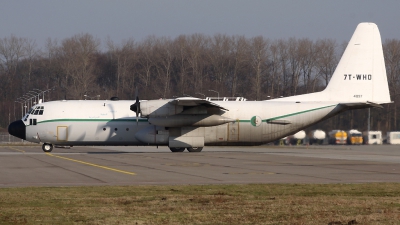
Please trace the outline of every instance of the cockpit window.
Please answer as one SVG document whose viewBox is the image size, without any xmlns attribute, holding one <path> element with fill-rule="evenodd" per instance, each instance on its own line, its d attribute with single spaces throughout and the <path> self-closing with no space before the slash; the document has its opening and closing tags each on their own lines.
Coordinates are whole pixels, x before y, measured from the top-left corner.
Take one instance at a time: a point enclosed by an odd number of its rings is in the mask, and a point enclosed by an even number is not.
<svg viewBox="0 0 400 225">
<path fill-rule="evenodd" d="M 28 114 L 37 115 L 43 115 L 44 111 L 44 106 L 36 106 L 35 108 L 31 108 L 29 112 L 28 113 Z"/>
</svg>

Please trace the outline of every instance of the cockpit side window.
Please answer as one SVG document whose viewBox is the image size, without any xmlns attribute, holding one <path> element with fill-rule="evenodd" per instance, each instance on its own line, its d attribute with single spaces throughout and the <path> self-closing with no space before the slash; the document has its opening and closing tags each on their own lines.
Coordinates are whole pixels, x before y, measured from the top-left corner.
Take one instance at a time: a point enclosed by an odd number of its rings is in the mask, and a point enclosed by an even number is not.
<svg viewBox="0 0 400 225">
<path fill-rule="evenodd" d="M 44 106 L 37 106 L 37 108 L 36 106 L 34 110 L 33 107 L 28 113 L 28 114 L 37 115 L 43 115 L 44 111 Z"/>
</svg>

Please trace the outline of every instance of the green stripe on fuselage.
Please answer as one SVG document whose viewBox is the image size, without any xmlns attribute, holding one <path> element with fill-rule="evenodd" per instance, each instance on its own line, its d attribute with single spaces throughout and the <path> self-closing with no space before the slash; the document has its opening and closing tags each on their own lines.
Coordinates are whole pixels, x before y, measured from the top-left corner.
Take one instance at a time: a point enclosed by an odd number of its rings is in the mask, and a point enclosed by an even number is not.
<svg viewBox="0 0 400 225">
<path fill-rule="evenodd" d="M 50 120 L 38 121 L 38 125 L 40 123 L 59 122 L 136 122 L 136 118 L 134 119 L 56 119 Z M 148 122 L 148 120 L 146 119 L 138 119 L 138 122 Z"/>
<path fill-rule="evenodd" d="M 336 103 L 335 105 L 331 105 L 317 108 L 307 110 L 293 113 L 288 114 L 280 116 L 274 117 L 267 119 L 262 120 L 262 122 L 266 122 L 280 119 L 287 117 L 288 117 L 301 114 L 322 109 L 328 108 L 331 107 L 336 106 Z M 251 122 L 251 120 L 239 120 L 239 122 Z"/>
<path fill-rule="evenodd" d="M 263 122 L 265 122 L 281 119 L 283 118 L 292 116 L 301 114 L 309 112 L 318 110 L 327 108 L 332 107 L 337 105 L 328 105 L 330 106 L 326 106 L 312 109 L 307 110 L 294 113 L 284 115 L 263 120 Z"/>
</svg>

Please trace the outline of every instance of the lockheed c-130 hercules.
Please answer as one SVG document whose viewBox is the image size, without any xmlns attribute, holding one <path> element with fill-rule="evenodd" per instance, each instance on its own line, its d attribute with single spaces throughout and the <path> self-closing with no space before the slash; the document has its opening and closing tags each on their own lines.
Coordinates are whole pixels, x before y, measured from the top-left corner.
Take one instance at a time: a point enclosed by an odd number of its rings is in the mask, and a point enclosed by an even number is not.
<svg viewBox="0 0 400 225">
<path fill-rule="evenodd" d="M 103 146 L 107 145 L 138 146 L 168 146 L 172 152 L 181 152 L 186 149 L 190 152 L 200 152 L 204 146 L 229 145 L 258 145 L 276 140 L 296 132 L 320 121 L 347 110 L 374 107 L 382 107 L 381 104 L 391 103 L 382 48 L 381 37 L 377 26 L 373 23 L 359 23 L 328 85 L 324 90 L 319 92 L 262 101 L 215 101 L 191 97 L 183 97 L 172 99 L 150 100 L 146 101 L 140 100 L 136 95 L 136 100 L 67 100 L 42 102 L 32 107 L 22 119 L 11 123 L 8 128 L 9 134 L 31 142 L 42 143 L 42 149 L 46 152 L 52 151 L 54 145 L 65 146 L 75 146 L 92 145 Z"/>
</svg>

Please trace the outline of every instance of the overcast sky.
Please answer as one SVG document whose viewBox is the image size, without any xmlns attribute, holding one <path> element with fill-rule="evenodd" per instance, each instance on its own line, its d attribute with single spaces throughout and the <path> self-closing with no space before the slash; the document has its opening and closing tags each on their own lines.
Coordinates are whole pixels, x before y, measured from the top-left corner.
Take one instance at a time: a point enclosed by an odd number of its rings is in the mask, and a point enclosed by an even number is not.
<svg viewBox="0 0 400 225">
<path fill-rule="evenodd" d="M 140 41 L 150 35 L 165 36 L 173 38 L 183 34 L 199 33 L 211 36 L 218 33 L 230 35 L 244 35 L 248 37 L 262 36 L 272 39 L 288 38 L 292 37 L 301 38 L 309 38 L 313 40 L 328 38 L 333 38 L 339 43 L 349 40 L 358 23 L 363 22 L 373 22 L 378 25 L 383 40 L 391 38 L 400 39 L 400 1 L 396 0 L 379 1 L 359 0 L 337 0 L 333 1 L 319 0 L 278 0 L 274 1 L 260 0 L 154 0 L 107 0 L 69 0 L 65 1 L 47 0 L 28 0 L 8 1 L 2 0 L 0 10 L 0 39 L 14 35 L 35 40 L 39 46 L 44 46 L 46 38 L 56 38 L 60 40 L 71 37 L 77 34 L 88 33 L 103 41 L 109 37 L 117 43 L 130 38 Z"/>
</svg>

